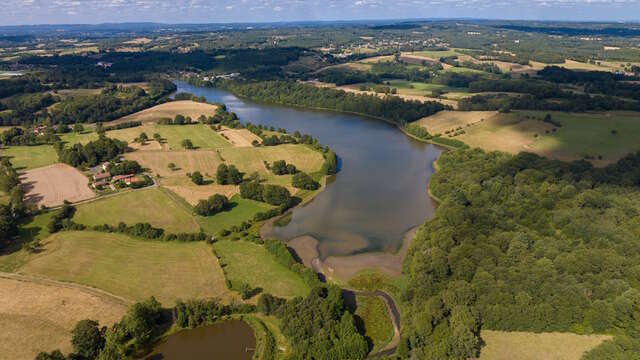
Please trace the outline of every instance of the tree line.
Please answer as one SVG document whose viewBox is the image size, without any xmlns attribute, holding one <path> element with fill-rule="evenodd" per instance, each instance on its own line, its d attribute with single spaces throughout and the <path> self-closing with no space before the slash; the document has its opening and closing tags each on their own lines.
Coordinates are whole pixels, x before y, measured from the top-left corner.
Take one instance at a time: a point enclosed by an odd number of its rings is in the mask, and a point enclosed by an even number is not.
<svg viewBox="0 0 640 360">
<path fill-rule="evenodd" d="M 220 81 L 204 83 L 193 80 L 197 85 L 219 86 L 227 89 L 241 96 L 257 101 L 276 104 L 313 108 L 320 108 L 361 114 L 384 119 L 391 122 L 398 123 L 414 121 L 424 117 L 432 115 L 439 111 L 444 110 L 446 106 L 436 102 L 407 101 L 398 97 L 390 96 L 383 98 L 373 95 L 355 94 L 333 89 L 316 87 L 289 81 L 271 81 L 252 83 L 245 83 L 226 81 Z"/>
</svg>

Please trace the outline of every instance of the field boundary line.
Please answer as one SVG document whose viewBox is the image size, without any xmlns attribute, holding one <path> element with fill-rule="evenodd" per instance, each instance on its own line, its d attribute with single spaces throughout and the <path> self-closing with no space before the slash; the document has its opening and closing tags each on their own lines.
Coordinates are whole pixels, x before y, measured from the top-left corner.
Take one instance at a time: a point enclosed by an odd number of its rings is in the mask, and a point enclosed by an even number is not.
<svg viewBox="0 0 640 360">
<path fill-rule="evenodd" d="M 61 287 L 78 290 L 96 296 L 102 300 L 124 306 L 128 306 L 134 303 L 133 301 L 97 288 L 70 282 L 60 281 L 44 277 L 39 277 L 16 273 L 12 273 L 0 272 L 0 279 L 6 279 L 24 282 L 27 283 L 33 283 L 46 286 L 57 287 Z"/>
</svg>

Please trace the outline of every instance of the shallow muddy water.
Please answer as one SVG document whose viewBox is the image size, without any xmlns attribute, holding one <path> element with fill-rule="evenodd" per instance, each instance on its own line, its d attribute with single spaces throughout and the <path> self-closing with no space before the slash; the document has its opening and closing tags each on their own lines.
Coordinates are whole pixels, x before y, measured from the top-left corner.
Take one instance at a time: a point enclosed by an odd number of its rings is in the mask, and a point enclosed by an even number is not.
<svg viewBox="0 0 640 360">
<path fill-rule="evenodd" d="M 432 217 L 435 207 L 427 192 L 428 181 L 433 172 L 433 162 L 441 152 L 441 148 L 410 139 L 394 126 L 382 121 L 355 115 L 298 109 L 258 104 L 239 98 L 228 92 L 216 89 L 196 87 L 182 82 L 177 82 L 179 91 L 189 92 L 199 96 L 204 96 L 208 101 L 225 103 L 229 111 L 235 112 L 240 120 L 287 129 L 290 133 L 296 130 L 313 135 L 324 145 L 331 147 L 338 154 L 340 170 L 335 180 L 308 205 L 294 209 L 291 221 L 285 227 L 274 227 L 274 234 L 284 241 L 304 235 L 310 235 L 318 240 L 318 250 L 321 258 L 379 251 L 393 252 L 400 248 L 404 234 L 410 229 Z"/>
<path fill-rule="evenodd" d="M 185 359 L 194 360 L 227 359 L 251 360 L 256 343 L 254 332 L 251 327 L 243 321 L 237 320 L 231 320 L 217 324 L 188 330 L 184 330 L 171 335 L 156 347 L 152 353 L 143 359 L 148 360 L 181 360 Z"/>
</svg>

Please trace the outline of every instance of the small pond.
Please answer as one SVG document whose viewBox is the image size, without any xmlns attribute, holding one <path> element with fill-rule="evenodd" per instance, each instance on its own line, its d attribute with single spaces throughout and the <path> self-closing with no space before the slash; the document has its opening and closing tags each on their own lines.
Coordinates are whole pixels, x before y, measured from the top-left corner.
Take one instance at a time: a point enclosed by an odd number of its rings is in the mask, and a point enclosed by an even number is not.
<svg viewBox="0 0 640 360">
<path fill-rule="evenodd" d="M 145 360 L 202 360 L 221 359 L 248 360 L 252 358 L 256 343 L 255 336 L 253 330 L 246 322 L 239 320 L 230 320 L 218 324 L 180 331 L 167 337 L 164 341 L 157 345 L 151 354 L 145 357 Z"/>
</svg>

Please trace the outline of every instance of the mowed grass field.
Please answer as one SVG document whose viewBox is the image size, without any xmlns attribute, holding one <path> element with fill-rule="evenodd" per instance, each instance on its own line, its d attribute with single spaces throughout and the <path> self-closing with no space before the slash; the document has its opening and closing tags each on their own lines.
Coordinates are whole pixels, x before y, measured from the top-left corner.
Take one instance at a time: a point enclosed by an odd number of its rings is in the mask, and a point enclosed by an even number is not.
<svg viewBox="0 0 640 360">
<path fill-rule="evenodd" d="M 432 134 L 445 134 L 445 131 L 452 130 L 461 127 L 466 130 L 467 125 L 471 125 L 491 118 L 497 115 L 497 112 L 493 111 L 441 111 L 433 115 L 422 119 L 421 119 L 414 123 L 423 126 Z"/>
<path fill-rule="evenodd" d="M 163 178 L 172 177 L 179 177 L 184 178 L 187 173 L 191 173 L 195 171 L 200 171 L 203 175 L 208 173 L 214 177 L 218 166 L 223 162 L 220 156 L 216 151 L 205 150 L 201 151 L 186 150 L 182 151 L 138 151 L 126 154 L 124 158 L 137 161 L 144 167 L 149 169 L 154 174 L 160 174 Z M 172 162 L 176 167 L 173 171 L 167 166 Z"/>
<path fill-rule="evenodd" d="M 230 211 L 221 212 L 213 216 L 207 217 L 198 217 L 201 226 L 206 232 L 215 234 L 224 229 L 229 229 L 236 225 L 240 225 L 242 222 L 252 220 L 257 213 L 264 212 L 273 208 L 273 206 L 260 202 L 248 199 L 242 199 L 239 195 L 235 195 L 229 199 L 233 207 Z"/>
<path fill-rule="evenodd" d="M 183 140 L 190 139 L 196 149 L 213 149 L 227 147 L 233 146 L 219 134 L 210 128 L 210 126 L 202 124 L 182 125 L 159 125 L 151 123 L 147 123 L 142 126 L 124 129 L 109 131 L 108 136 L 131 143 L 143 132 L 151 139 L 154 133 L 159 133 L 167 147 L 172 150 L 182 150 L 183 148 L 181 144 Z"/>
<path fill-rule="evenodd" d="M 0 156 L 4 157 L 8 157 L 16 170 L 29 170 L 53 164 L 58 162 L 58 156 L 52 145 L 40 145 L 36 146 L 13 146 L 0 150 Z"/>
<path fill-rule="evenodd" d="M 617 112 L 573 114 L 569 113 L 551 112 L 553 120 L 560 122 L 563 126 L 550 136 L 545 136 L 533 144 L 533 151 L 539 154 L 563 160 L 574 160 L 586 157 L 593 157 L 595 163 L 603 165 L 612 163 L 631 152 L 640 150 L 640 112 Z M 532 116 L 544 117 L 542 112 L 525 112 Z M 598 160 L 601 155 L 603 160 Z"/>
<path fill-rule="evenodd" d="M 486 344 L 482 349 L 479 360 L 579 360 L 587 352 L 591 350 L 606 340 L 611 339 L 611 336 L 605 335 L 579 335 L 568 333 L 541 333 L 519 332 L 506 332 L 500 331 L 482 330 L 481 335 Z"/>
<path fill-rule="evenodd" d="M 40 253 L 32 256 L 18 271 L 25 274 L 81 284 L 101 289 L 118 296 L 138 302 L 153 295 L 166 306 L 173 306 L 178 299 L 218 297 L 227 301 L 235 296 L 225 287 L 223 272 L 209 246 L 203 242 L 184 243 L 178 242 L 144 241 L 119 234 L 83 231 L 79 232 L 63 232 L 52 235 L 42 242 L 44 250 Z"/>
<path fill-rule="evenodd" d="M 75 144 L 85 144 L 89 142 L 97 140 L 100 137 L 97 133 L 93 131 L 86 130 L 80 133 L 74 132 L 63 134 L 59 135 L 62 141 L 65 142 L 67 147 L 71 147 Z"/>
<path fill-rule="evenodd" d="M 47 226 L 51 220 L 51 218 L 58 212 L 54 211 L 48 211 L 40 214 L 34 217 L 25 220 L 22 224 L 19 230 L 20 238 L 25 239 L 25 241 L 42 240 L 50 235 L 47 229 Z M 0 250 L 0 271 L 5 272 L 15 272 L 31 255 L 27 250 L 17 246 Z"/>
<path fill-rule="evenodd" d="M 156 227 L 162 228 L 166 231 L 172 233 L 186 232 L 191 233 L 199 231 L 200 226 L 194 216 L 186 209 L 178 204 L 167 194 L 156 188 L 132 191 L 83 204 L 77 206 L 74 222 L 90 226 L 103 224 L 116 225 L 121 222 L 131 225 L 140 222 L 147 222 Z"/>
<path fill-rule="evenodd" d="M 431 133 L 445 136 L 445 131 L 461 127 L 466 133 L 453 138 L 462 141 L 472 147 L 478 147 L 489 151 L 496 150 L 512 153 L 527 151 L 555 159 L 570 161 L 588 158 L 597 166 L 610 164 L 631 152 L 640 150 L 640 113 L 629 112 L 576 113 L 529 111 L 518 111 L 506 114 L 495 114 L 491 117 L 491 112 L 441 112 L 433 116 L 419 120 L 418 124 L 422 125 Z M 552 120 L 561 123 L 561 128 L 541 121 L 547 113 L 551 114 Z"/>
<path fill-rule="evenodd" d="M 392 340 L 394 333 L 394 328 L 383 300 L 377 297 L 371 296 L 358 296 L 356 298 L 356 309 L 355 314 L 362 322 L 364 329 L 364 334 L 372 347 L 371 353 L 375 353 L 381 349 Z"/>
<path fill-rule="evenodd" d="M 202 103 L 189 100 L 182 100 L 180 101 L 173 101 L 161 104 L 124 117 L 105 124 L 107 125 L 111 125 L 124 122 L 133 121 L 139 121 L 144 122 L 157 121 L 163 118 L 169 118 L 173 119 L 175 115 L 180 114 L 186 117 L 188 116 L 195 120 L 202 115 L 209 116 L 215 115 L 218 106 L 205 103 Z"/>
<path fill-rule="evenodd" d="M 240 283 L 246 283 L 253 287 L 261 287 L 265 293 L 269 293 L 276 296 L 289 298 L 297 296 L 305 296 L 310 290 L 300 276 L 277 262 L 263 246 L 242 240 L 235 241 L 224 240 L 213 243 L 213 248 L 220 257 L 227 276 L 234 286 Z"/>
<path fill-rule="evenodd" d="M 320 170 L 324 160 L 321 154 L 304 145 L 294 144 L 283 144 L 285 145 L 258 147 L 259 148 L 225 148 L 219 150 L 220 155 L 227 163 L 236 165 L 239 170 L 248 174 L 256 172 L 266 175 L 272 174 L 265 166 L 264 161 L 270 164 L 278 160 L 284 160 L 288 163 L 294 164 L 298 170 L 304 171 L 309 173 Z"/>
<path fill-rule="evenodd" d="M 226 147 L 230 147 L 233 145 L 227 141 L 218 133 L 211 129 L 209 125 L 201 124 L 195 124 L 191 125 L 184 125 L 180 126 L 172 125 L 156 125 L 156 130 L 168 144 L 171 150 L 178 150 L 183 149 L 181 142 L 186 139 L 190 139 L 195 147 L 199 149 L 213 149 Z M 146 134 L 150 136 L 153 134 Z"/>
<path fill-rule="evenodd" d="M 78 321 L 85 319 L 97 320 L 102 326 L 110 326 L 121 319 L 126 310 L 126 305 L 114 298 L 83 288 L 46 281 L 41 281 L 20 277 L 15 278 L 7 277 L 0 277 L 0 317 L 0 359 L 7 360 L 33 359 L 39 352 L 44 351 L 49 352 L 59 348 L 63 353 L 71 352 L 71 331 Z"/>
</svg>

